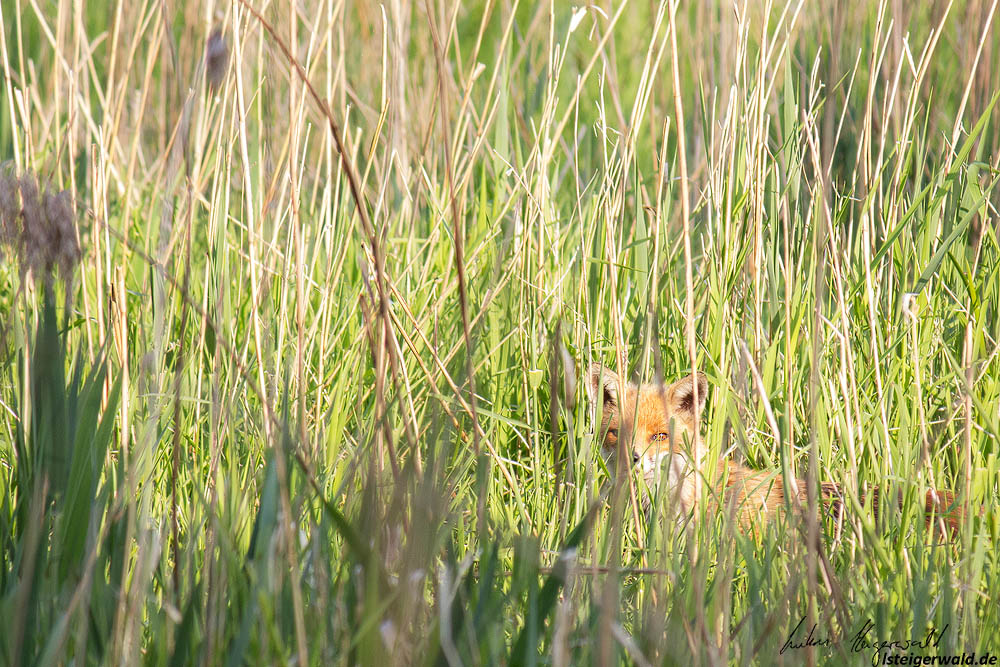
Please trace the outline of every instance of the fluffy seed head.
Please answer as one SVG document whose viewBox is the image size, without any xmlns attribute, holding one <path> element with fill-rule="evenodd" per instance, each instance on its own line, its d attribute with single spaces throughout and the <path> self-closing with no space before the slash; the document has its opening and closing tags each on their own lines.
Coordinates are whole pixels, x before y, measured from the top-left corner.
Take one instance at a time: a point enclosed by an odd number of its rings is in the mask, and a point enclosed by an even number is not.
<svg viewBox="0 0 1000 667">
<path fill-rule="evenodd" d="M 35 174 L 25 173 L 19 179 L 8 165 L 0 169 L 0 245 L 18 258 L 22 274 L 30 274 L 47 282 L 51 281 L 57 268 L 67 280 L 70 276 L 81 256 L 72 201 L 68 191 L 53 192 L 47 188 L 42 190 Z"/>
</svg>

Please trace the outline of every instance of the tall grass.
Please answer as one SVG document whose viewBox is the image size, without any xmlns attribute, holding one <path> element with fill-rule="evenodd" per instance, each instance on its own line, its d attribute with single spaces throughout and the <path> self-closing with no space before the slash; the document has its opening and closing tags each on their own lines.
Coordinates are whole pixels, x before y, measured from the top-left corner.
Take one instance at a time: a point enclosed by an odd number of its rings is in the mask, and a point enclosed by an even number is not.
<svg viewBox="0 0 1000 667">
<path fill-rule="evenodd" d="M 1000 60 L 997 3 L 617 3 L 579 8 L 558 3 L 312 2 L 155 3 L 5 0 L 0 15 L 0 159 L 73 200 L 83 256 L 74 271 L 23 270 L 24 246 L 8 239 L 0 272 L 0 656 L 4 663 L 304 664 L 869 663 L 874 650 L 851 643 L 859 629 L 870 642 L 940 634 L 940 644 L 915 653 L 998 652 L 997 568 L 1000 246 L 997 239 Z M 749 536 L 705 509 L 687 529 L 675 525 L 665 496 L 643 513 L 638 479 L 610 475 L 599 452 L 581 370 L 596 360 L 641 381 L 671 380 L 698 368 L 709 375 L 709 400 L 699 419 L 711 456 L 843 485 L 847 509 L 841 522 L 791 519 Z M 919 499 L 927 488 L 951 488 L 972 511 L 955 537 L 926 529 Z M 803 617 L 833 644 L 781 650 Z M 858 501 L 873 486 L 900 489 L 901 508 Z M 30 203 L 15 192 L 4 205 L 15 233 Z"/>
</svg>

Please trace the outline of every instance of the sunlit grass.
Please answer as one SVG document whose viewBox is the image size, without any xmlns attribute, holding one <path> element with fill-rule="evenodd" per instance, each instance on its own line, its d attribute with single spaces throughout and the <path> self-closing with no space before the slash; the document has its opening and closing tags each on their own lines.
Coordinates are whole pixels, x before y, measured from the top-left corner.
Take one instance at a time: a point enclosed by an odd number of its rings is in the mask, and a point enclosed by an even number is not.
<svg viewBox="0 0 1000 667">
<path fill-rule="evenodd" d="M 0 657 L 6 663 L 332 664 L 731 663 L 871 663 L 849 639 L 871 621 L 870 642 L 945 633 L 928 655 L 996 651 L 997 438 L 1000 426 L 998 189 L 1000 45 L 993 2 L 907 8 L 879 4 L 807 3 L 767 6 L 636 3 L 584 8 L 530 3 L 236 3 L 224 5 L 10 0 L 0 14 L 0 159 L 74 201 L 83 259 L 53 279 L 23 269 L 24 245 L 11 240 L 27 202 L 1 196 L 0 338 Z M 844 522 L 819 523 L 820 545 L 809 546 L 810 521 L 781 523 L 750 537 L 705 509 L 679 530 L 665 496 L 650 517 L 612 486 L 595 438 L 581 372 L 596 360 L 641 381 L 671 380 L 698 368 L 711 387 L 700 425 L 712 455 L 845 488 Z M 975 510 L 954 537 L 926 530 L 920 499 L 928 488 L 952 489 Z M 779 652 L 802 617 L 838 644 Z M 899 488 L 902 507 L 861 504 L 863 489 Z"/>
</svg>

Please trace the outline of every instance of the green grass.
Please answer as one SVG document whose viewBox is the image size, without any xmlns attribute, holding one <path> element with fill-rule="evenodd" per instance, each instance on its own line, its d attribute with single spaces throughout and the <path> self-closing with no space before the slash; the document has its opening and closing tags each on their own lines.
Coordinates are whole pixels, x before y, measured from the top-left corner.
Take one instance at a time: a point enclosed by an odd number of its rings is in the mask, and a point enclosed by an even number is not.
<svg viewBox="0 0 1000 667">
<path fill-rule="evenodd" d="M 873 650 L 852 643 L 869 621 L 868 643 L 941 635 L 938 647 L 910 649 L 921 655 L 1000 652 L 997 594 L 1000 266 L 996 223 L 1000 201 L 1000 31 L 991 1 L 904 8 L 905 3 L 685 4 L 636 3 L 575 10 L 561 3 L 258 3 L 135 3 L 5 0 L 0 15 L 0 159 L 74 198 L 83 257 L 69 280 L 20 270 L 24 249 L 4 245 L 0 277 L 0 658 L 2 664 L 799 664 L 870 664 Z M 704 370 L 711 390 L 700 424 L 712 455 L 845 486 L 844 524 L 784 521 L 755 536 L 740 535 L 726 517 L 701 510 L 689 529 L 677 529 L 665 497 L 648 517 L 612 487 L 595 438 L 581 370 L 596 359 L 644 382 Z M 927 488 L 949 488 L 984 514 L 970 517 L 953 540 L 926 530 L 919 500 Z M 219 26 L 230 52 L 218 87 L 207 86 L 206 41 Z M 802 617 L 836 645 L 780 651 Z M 859 489 L 900 488 L 902 508 L 861 506 Z"/>
</svg>

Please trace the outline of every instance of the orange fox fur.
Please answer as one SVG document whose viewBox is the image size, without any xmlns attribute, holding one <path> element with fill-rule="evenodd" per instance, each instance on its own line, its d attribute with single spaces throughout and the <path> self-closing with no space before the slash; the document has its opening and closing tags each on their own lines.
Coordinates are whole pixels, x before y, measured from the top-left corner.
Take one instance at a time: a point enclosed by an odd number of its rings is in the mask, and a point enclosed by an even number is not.
<svg viewBox="0 0 1000 667">
<path fill-rule="evenodd" d="M 640 467 L 649 486 L 666 480 L 668 502 L 675 503 L 679 519 L 694 509 L 699 497 L 697 479 L 706 457 L 706 448 L 695 428 L 695 384 L 689 375 L 669 385 L 638 385 L 621 381 L 615 373 L 595 363 L 590 369 L 587 385 L 593 402 L 600 404 L 600 423 L 599 436 L 605 455 L 611 458 L 620 451 L 631 451 L 632 461 Z M 708 496 L 715 505 L 721 500 L 727 510 L 733 511 L 741 531 L 750 532 L 784 512 L 786 507 L 783 477 L 779 474 L 753 470 L 733 462 L 722 460 L 712 476 L 706 472 L 704 478 L 713 486 Z M 926 493 L 925 509 L 926 521 L 943 521 L 953 532 L 957 530 L 964 516 L 952 492 L 931 490 Z M 842 510 L 842 491 L 835 483 L 824 482 L 819 489 L 824 508 L 836 514 Z M 807 486 L 803 480 L 794 479 L 790 487 L 797 492 L 799 508 L 807 506 Z M 703 406 L 707 393 L 707 381 L 700 373 L 696 382 L 699 407 Z M 873 492 L 873 507 L 878 508 L 878 489 Z"/>
</svg>

